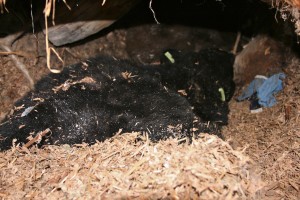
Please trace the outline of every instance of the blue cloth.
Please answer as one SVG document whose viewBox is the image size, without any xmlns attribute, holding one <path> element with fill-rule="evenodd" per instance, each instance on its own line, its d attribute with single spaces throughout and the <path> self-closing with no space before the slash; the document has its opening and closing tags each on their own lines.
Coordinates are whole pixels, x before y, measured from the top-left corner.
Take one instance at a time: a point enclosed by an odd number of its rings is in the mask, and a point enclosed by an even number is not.
<svg viewBox="0 0 300 200">
<path fill-rule="evenodd" d="M 238 101 L 242 101 L 243 100 L 248 99 L 258 91 L 259 87 L 264 83 L 267 78 L 267 77 L 263 78 L 255 78 L 243 92 L 242 95 L 238 97 Z"/>
<path fill-rule="evenodd" d="M 238 101 L 241 101 L 249 98 L 253 95 L 256 94 L 258 99 L 258 102 L 261 106 L 266 107 L 270 107 L 276 104 L 276 100 L 274 96 L 272 96 L 283 89 L 283 84 L 282 80 L 287 76 L 283 73 L 278 73 L 266 79 L 262 78 L 255 78 L 243 92 L 241 96 L 238 97 Z"/>
</svg>

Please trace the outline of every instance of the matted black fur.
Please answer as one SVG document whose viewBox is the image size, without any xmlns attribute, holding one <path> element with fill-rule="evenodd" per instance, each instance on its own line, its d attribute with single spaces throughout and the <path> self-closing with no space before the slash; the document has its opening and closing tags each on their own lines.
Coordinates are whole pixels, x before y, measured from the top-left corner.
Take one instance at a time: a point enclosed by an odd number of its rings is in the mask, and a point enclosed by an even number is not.
<svg viewBox="0 0 300 200">
<path fill-rule="evenodd" d="M 42 138 L 39 145 L 50 144 L 73 144 L 85 142 L 90 144 L 95 143 L 95 140 L 102 141 L 116 134 L 121 128 L 123 132 L 139 131 L 148 133 L 150 139 L 155 141 L 172 137 L 188 137 L 203 132 L 221 135 L 217 126 L 227 124 L 228 102 L 234 92 L 233 73 L 232 67 L 234 58 L 232 54 L 217 50 L 207 49 L 199 52 L 187 54 L 172 50 L 168 51 L 176 62 L 173 63 L 163 55 L 160 65 L 140 66 L 129 61 L 122 61 L 103 56 L 90 59 L 78 64 L 67 67 L 59 74 L 50 74 L 36 84 L 36 89 L 28 94 L 15 104 L 16 108 L 14 114 L 0 125 L 0 149 L 5 150 L 11 147 L 13 139 L 17 138 L 17 143 L 28 143 L 28 136 L 34 137 L 40 132 L 49 128 L 51 132 Z M 219 88 L 224 88 L 226 101 L 222 101 Z"/>
</svg>

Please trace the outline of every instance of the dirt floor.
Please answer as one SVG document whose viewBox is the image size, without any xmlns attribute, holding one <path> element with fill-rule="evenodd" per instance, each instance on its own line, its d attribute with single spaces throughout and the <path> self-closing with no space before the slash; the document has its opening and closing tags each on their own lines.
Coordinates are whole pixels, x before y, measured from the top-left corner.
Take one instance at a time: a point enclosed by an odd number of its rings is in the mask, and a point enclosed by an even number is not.
<svg viewBox="0 0 300 200">
<path fill-rule="evenodd" d="M 300 125 L 299 121 L 300 111 L 300 61 L 296 58 L 290 58 L 289 64 L 285 70 L 287 75 L 284 91 L 276 95 L 278 102 L 273 108 L 264 109 L 262 113 L 254 114 L 249 113 L 249 102 L 238 102 L 232 99 L 230 103 L 230 118 L 229 125 L 222 130 L 226 140 L 234 149 L 245 152 L 255 163 L 266 186 L 263 189 L 261 199 L 297 199 L 300 195 Z M 101 53 L 111 55 L 118 58 L 129 58 L 144 63 L 151 63 L 160 60 L 157 56 L 162 49 L 170 47 L 197 51 L 201 48 L 217 45 L 225 50 L 230 51 L 235 41 L 236 33 L 223 33 L 193 28 L 187 29 L 181 26 L 165 27 L 150 25 L 144 25 L 144 27 L 134 27 L 130 29 L 120 29 L 107 33 L 101 33 L 83 42 L 69 46 L 57 48 L 66 65 L 72 64 Z M 10 56 L 0 56 L 0 120 L 9 114 L 14 102 L 30 90 L 29 82 L 16 67 L 14 62 Z M 28 33 L 15 42 L 12 48 L 14 52 L 22 52 L 24 56 L 18 56 L 19 60 L 27 66 L 32 78 L 36 81 L 49 72 L 46 66 L 44 35 L 40 32 L 35 35 Z M 136 38 L 149 33 L 148 39 L 138 43 L 134 42 Z M 174 37 L 167 42 L 159 38 L 168 35 Z M 53 57 L 52 62 L 55 67 L 62 64 Z M 242 42 L 248 42 L 245 37 Z M 154 40 L 156 45 L 151 46 Z M 241 91 L 237 90 L 236 95 Z"/>
</svg>

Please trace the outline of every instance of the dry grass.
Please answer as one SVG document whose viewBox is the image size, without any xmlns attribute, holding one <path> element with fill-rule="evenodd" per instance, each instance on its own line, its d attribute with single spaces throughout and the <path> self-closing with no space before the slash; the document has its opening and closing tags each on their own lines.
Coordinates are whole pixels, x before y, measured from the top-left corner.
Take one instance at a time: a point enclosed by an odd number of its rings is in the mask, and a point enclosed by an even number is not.
<svg viewBox="0 0 300 200">
<path fill-rule="evenodd" d="M 284 20 L 291 20 L 295 25 L 295 33 L 298 35 L 300 35 L 300 1 L 298 0 L 263 0 L 271 3 L 272 7 L 278 9 L 276 10 L 280 13 L 280 17 Z M 276 15 L 275 17 L 277 17 Z"/>
<path fill-rule="evenodd" d="M 172 139 L 154 144 L 145 139 L 136 142 L 136 132 L 117 136 L 102 143 L 98 143 L 90 147 L 85 145 L 80 147 L 60 146 L 48 146 L 42 149 L 33 148 L 25 152 L 20 152 L 16 148 L 0 154 L 0 197 L 7 199 L 21 199 L 25 198 L 44 199 L 56 199 L 60 198 L 73 199 L 92 199 L 96 198 L 107 199 L 226 199 L 257 199 L 260 195 L 259 190 L 262 186 L 262 182 L 250 159 L 241 152 L 233 150 L 229 144 L 214 136 L 206 135 L 194 141 L 192 145 L 184 144 L 178 145 L 178 141 Z"/>
<path fill-rule="evenodd" d="M 6 0 L 0 0 L 0 13 L 4 13 L 4 9 L 6 11 L 8 11 L 6 7 L 5 8 Z"/>
</svg>

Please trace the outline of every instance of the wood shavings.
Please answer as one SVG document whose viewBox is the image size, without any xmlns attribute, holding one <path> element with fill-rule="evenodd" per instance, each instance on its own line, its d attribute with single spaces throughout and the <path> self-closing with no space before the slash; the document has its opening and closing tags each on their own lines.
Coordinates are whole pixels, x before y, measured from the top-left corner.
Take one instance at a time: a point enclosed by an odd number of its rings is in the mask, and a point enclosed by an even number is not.
<svg viewBox="0 0 300 200">
<path fill-rule="evenodd" d="M 184 96 L 187 96 L 187 92 L 184 90 L 179 90 L 177 91 L 180 95 Z"/>
<path fill-rule="evenodd" d="M 0 153 L 0 177 L 2 177 L 1 193 L 7 198 L 21 198 L 28 196 L 35 198 L 57 199 L 63 197 L 68 199 L 73 198 L 87 199 L 100 198 L 109 199 L 113 198 L 142 199 L 164 198 L 179 199 L 185 198 L 200 199 L 226 199 L 255 198 L 262 183 L 256 173 L 251 170 L 252 162 L 239 151 L 235 151 L 225 142 L 215 136 L 205 135 L 199 139 L 193 140 L 192 145 L 184 144 L 178 145 L 178 141 L 174 139 L 153 143 L 141 136 L 140 141 L 135 140 L 139 133 L 126 133 L 92 146 L 73 147 L 55 146 L 47 146 L 42 149 L 32 148 L 26 153 L 11 150 Z M 37 175 L 35 179 L 29 178 L 33 173 Z M 256 177 L 255 182 L 251 179 L 252 175 Z"/>
<path fill-rule="evenodd" d="M 87 83 L 89 84 L 96 83 L 96 82 L 93 78 L 89 77 L 84 77 L 84 78 L 78 81 L 73 81 L 70 79 L 69 79 L 62 84 L 58 86 L 57 86 L 52 89 L 54 93 L 56 93 L 61 90 L 63 91 L 67 91 L 71 86 L 79 83 Z"/>
<path fill-rule="evenodd" d="M 138 76 L 139 75 L 132 75 L 132 73 L 130 72 L 124 71 L 126 72 L 122 72 L 121 74 L 124 79 L 128 80 Z"/>
<path fill-rule="evenodd" d="M 51 132 L 49 128 L 45 130 L 40 132 L 32 139 L 23 146 L 23 148 L 27 148 L 34 144 L 35 143 L 39 143 L 39 142 L 42 138 L 43 137 L 48 133 Z"/>
<path fill-rule="evenodd" d="M 262 191 L 264 198 L 275 199 L 285 198 L 292 199 L 298 199 L 300 184 L 299 182 L 300 178 L 297 167 L 300 163 L 300 155 L 293 152 L 299 151 L 300 142 L 299 133 L 300 127 L 298 121 L 300 100 L 299 99 L 299 93 L 294 91 L 300 91 L 299 82 L 300 82 L 299 65 L 299 60 L 291 59 L 288 66 L 285 70 L 288 84 L 286 84 L 283 93 L 277 95 L 278 102 L 277 105 L 271 108 L 264 109 L 263 112 L 254 114 L 249 113 L 249 108 L 247 104 L 233 101 L 229 103 L 231 112 L 229 116 L 229 126 L 224 128 L 223 133 L 226 138 L 231 138 L 230 144 L 237 149 L 241 149 L 248 145 L 244 152 L 251 157 L 257 164 L 262 176 L 263 181 L 268 183 Z"/>
</svg>

